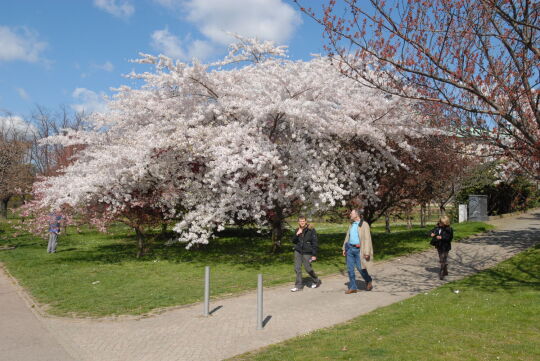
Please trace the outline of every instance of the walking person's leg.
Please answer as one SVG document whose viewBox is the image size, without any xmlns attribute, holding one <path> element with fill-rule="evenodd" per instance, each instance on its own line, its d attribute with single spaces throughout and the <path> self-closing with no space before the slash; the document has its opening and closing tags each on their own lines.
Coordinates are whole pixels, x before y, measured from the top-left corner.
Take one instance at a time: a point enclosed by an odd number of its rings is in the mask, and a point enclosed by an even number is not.
<svg viewBox="0 0 540 361">
<path fill-rule="evenodd" d="M 296 291 L 302 290 L 303 285 L 302 278 L 302 255 L 299 251 L 294 251 L 294 263 L 295 271 L 296 275 L 295 286 L 291 291 L 295 292 Z"/>
<path fill-rule="evenodd" d="M 51 232 L 49 232 L 48 244 L 47 249 L 47 253 L 51 253 L 52 237 L 53 233 Z"/>
<path fill-rule="evenodd" d="M 49 236 L 48 243 L 47 252 L 50 253 L 54 253 L 56 249 L 57 239 L 58 235 L 54 232 L 49 232 Z"/>
<path fill-rule="evenodd" d="M 317 287 L 322 283 L 316 274 L 313 269 L 312 264 L 310 261 L 312 256 L 307 254 L 306 255 L 302 255 L 302 260 L 304 267 L 304 268 L 308 274 L 309 274 L 313 281 L 312 288 L 316 288 Z"/>
<path fill-rule="evenodd" d="M 362 265 L 362 256 L 359 248 L 358 252 L 358 256 L 355 260 L 355 266 L 358 270 L 363 279 L 364 279 L 366 286 L 365 286 L 368 291 L 372 289 L 372 279 L 367 270 L 367 269 L 363 268 Z"/>
<path fill-rule="evenodd" d="M 448 275 L 448 256 L 449 252 L 448 251 L 444 251 L 443 253 L 442 251 L 442 260 L 443 276 L 444 276 Z"/>
<path fill-rule="evenodd" d="M 54 232 L 51 232 L 52 237 L 51 249 L 51 253 L 55 253 L 56 251 L 57 244 L 58 238 L 58 234 Z"/>
<path fill-rule="evenodd" d="M 362 268 L 360 271 L 360 273 L 366 284 L 366 289 L 367 291 L 371 291 L 373 287 L 372 284 L 372 278 L 369 274 L 366 268 Z"/>
<path fill-rule="evenodd" d="M 446 261 L 445 258 L 445 252 L 440 248 L 438 248 L 439 262 L 440 263 L 439 278 L 442 280 L 444 277 L 444 265 Z M 446 255 L 447 257 L 447 252 Z"/>
<path fill-rule="evenodd" d="M 359 252 L 357 248 L 352 247 L 348 247 L 346 251 L 346 256 L 348 273 L 349 277 L 349 287 L 348 285 L 349 290 L 356 292 L 357 290 L 356 280 L 355 275 L 355 270 L 356 264 L 358 260 L 358 254 Z"/>
</svg>

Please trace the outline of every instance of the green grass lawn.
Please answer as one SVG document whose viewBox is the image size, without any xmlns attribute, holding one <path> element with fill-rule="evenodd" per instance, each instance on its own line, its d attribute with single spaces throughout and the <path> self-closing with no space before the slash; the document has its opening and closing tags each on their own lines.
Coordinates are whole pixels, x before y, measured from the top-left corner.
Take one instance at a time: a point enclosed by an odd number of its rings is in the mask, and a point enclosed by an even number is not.
<svg viewBox="0 0 540 361">
<path fill-rule="evenodd" d="M 440 360 L 449 361 L 480 360 L 540 360 L 540 244 L 534 249 L 530 249 L 495 267 L 459 281 L 447 284 L 432 291 L 380 309 L 337 326 L 321 330 L 271 346 L 256 352 L 238 356 L 233 360 L 295 360 L 374 360 L 425 361 Z"/>
<path fill-rule="evenodd" d="M 46 306 L 49 312 L 56 315 L 100 316 L 126 314 L 143 314 L 157 308 L 187 304 L 202 301 L 204 266 L 211 266 L 211 292 L 213 297 L 237 293 L 256 288 L 256 273 L 264 273 L 265 287 L 294 281 L 292 246 L 289 241 L 290 235 L 286 236 L 282 253 L 270 254 L 271 242 L 268 235 L 262 235 L 251 229 L 229 229 L 221 233 L 219 238 L 206 245 L 188 250 L 178 243 L 168 246 L 162 241 L 153 243 L 151 253 L 141 259 L 136 259 L 135 239 L 132 230 L 118 224 L 108 235 L 85 229 L 80 234 L 71 229 L 59 238 L 58 253 L 46 254 L 46 241 L 31 235 L 21 235 L 13 239 L 13 231 L 6 222 L 0 224 L 0 247 L 7 245 L 17 245 L 17 249 L 0 251 L 0 260 L 38 302 Z M 384 234 L 382 228 L 375 227 L 373 234 L 376 260 L 382 260 L 429 248 L 429 239 L 425 235 L 429 228 L 408 230 L 403 227 L 394 227 L 392 234 Z M 314 267 L 320 275 L 334 274 L 344 270 L 344 260 L 341 254 L 341 247 L 347 225 L 319 224 L 317 228 L 320 238 L 319 260 Z M 490 229 L 489 225 L 481 223 L 467 223 L 454 226 L 456 238 L 461 238 Z"/>
</svg>

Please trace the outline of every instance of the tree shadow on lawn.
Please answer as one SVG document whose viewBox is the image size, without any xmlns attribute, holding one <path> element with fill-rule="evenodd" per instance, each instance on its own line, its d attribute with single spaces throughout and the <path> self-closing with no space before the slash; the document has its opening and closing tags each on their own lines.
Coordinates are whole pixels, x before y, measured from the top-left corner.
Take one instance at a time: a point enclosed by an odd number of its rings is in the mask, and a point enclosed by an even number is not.
<svg viewBox="0 0 540 361">
<path fill-rule="evenodd" d="M 532 288 L 536 290 L 540 290 L 540 244 L 536 244 L 533 248 L 528 250 L 493 268 L 488 269 L 474 276 L 461 280 L 460 283 L 480 290 L 495 292 L 503 291 L 510 292 L 516 292 Z"/>
<path fill-rule="evenodd" d="M 126 234 L 109 235 L 105 239 L 94 246 L 80 245 L 85 241 L 79 238 L 59 243 L 59 252 L 63 247 L 65 253 L 58 256 L 58 262 L 74 262 L 119 263 L 127 261 L 148 261 L 157 259 L 180 263 L 191 263 L 203 265 L 220 263 L 238 265 L 256 269 L 266 266 L 285 264 L 290 265 L 293 261 L 293 245 L 289 240 L 292 236 L 292 232 L 284 237 L 281 251 L 277 253 L 271 253 L 272 243 L 269 236 L 258 234 L 255 229 L 236 228 L 226 230 L 218 234 L 218 238 L 205 245 L 195 245 L 189 250 L 185 248 L 185 244 L 175 242 L 171 244 L 167 241 L 175 235 L 170 233 L 170 237 L 156 237 L 150 242 L 147 254 L 139 259 L 136 258 L 137 249 L 135 236 Z M 320 237 L 320 247 L 318 256 L 327 261 L 341 258 L 341 242 L 337 241 L 343 235 L 339 234 L 325 234 Z"/>
<path fill-rule="evenodd" d="M 119 243 L 115 243 L 113 244 L 99 245 L 94 248 L 74 248 L 62 249 L 60 246 L 57 251 L 57 257 L 56 261 L 59 263 L 72 263 L 83 262 L 96 263 L 111 264 L 120 263 L 128 261 L 137 260 L 136 255 L 136 249 L 134 245 Z"/>
<path fill-rule="evenodd" d="M 372 235 L 372 238 L 374 250 L 374 256 L 376 260 L 379 260 L 401 255 L 408 254 L 415 251 L 425 249 L 429 243 L 430 238 L 427 237 L 428 228 L 394 233 L 377 233 Z"/>
<path fill-rule="evenodd" d="M 80 245 L 84 240 L 84 234 L 74 236 L 71 240 L 66 237 L 65 241 L 60 240 L 59 251 L 66 247 L 63 254 L 58 254 L 58 262 L 88 262 L 112 264 L 130 261 L 148 261 L 157 259 L 180 263 L 191 263 L 200 265 L 217 264 L 232 264 L 252 269 L 280 265 L 291 265 L 293 261 L 292 231 L 286 233 L 283 238 L 281 251 L 277 253 L 271 253 L 272 244 L 270 236 L 258 233 L 255 228 L 231 228 L 217 234 L 218 238 L 205 245 L 196 245 L 189 250 L 185 249 L 185 243 L 167 243 L 176 234 L 170 233 L 161 236 L 155 235 L 150 244 L 149 252 L 140 259 L 136 259 L 136 240 L 134 235 L 124 233 L 96 236 L 99 240 L 95 246 L 89 245 Z M 372 234 L 375 251 L 375 259 L 382 259 L 411 252 L 422 248 L 427 241 L 425 228 L 410 231 L 387 234 L 379 233 Z M 341 249 L 345 235 L 345 232 L 319 233 L 319 242 L 318 263 L 323 263 L 325 268 L 330 267 L 344 274 L 344 260 Z"/>
<path fill-rule="evenodd" d="M 498 254 L 481 249 L 473 250 L 469 249 L 461 250 L 452 250 L 449 263 L 449 275 L 473 275 L 457 281 L 452 288 L 461 287 L 491 292 L 515 292 L 533 289 L 540 289 L 540 245 L 536 245 L 534 250 L 521 249 L 522 253 L 500 264 L 500 258 Z M 398 290 L 405 288 L 413 292 L 424 292 L 439 285 L 438 276 L 439 267 L 422 267 L 416 270 L 409 268 L 405 276 L 401 275 L 383 279 L 387 288 Z M 425 263 L 438 264 L 438 260 L 435 251 L 430 255 L 422 256 Z M 401 263 L 402 266 L 407 266 L 407 263 Z"/>
<path fill-rule="evenodd" d="M 230 229 L 218 234 L 218 238 L 205 245 L 201 245 L 194 249 L 186 250 L 184 244 L 174 244 L 170 246 L 162 245 L 156 245 L 153 249 L 153 255 L 176 262 L 217 263 L 233 264 L 256 269 L 264 267 L 282 264 L 290 265 L 293 261 L 293 255 L 292 232 L 288 232 L 283 238 L 281 250 L 276 253 L 271 253 L 272 243 L 269 236 L 259 234 L 253 229 Z M 339 234 L 325 234 L 319 236 L 319 247 L 318 258 L 327 261 L 340 256 L 340 244 L 336 240 Z"/>
<path fill-rule="evenodd" d="M 463 243 L 489 245 L 495 245 L 511 249 L 521 249 L 533 246 L 538 242 L 540 242 L 540 238 L 538 234 L 538 228 L 531 227 L 525 230 L 504 230 L 498 231 L 463 241 Z"/>
</svg>

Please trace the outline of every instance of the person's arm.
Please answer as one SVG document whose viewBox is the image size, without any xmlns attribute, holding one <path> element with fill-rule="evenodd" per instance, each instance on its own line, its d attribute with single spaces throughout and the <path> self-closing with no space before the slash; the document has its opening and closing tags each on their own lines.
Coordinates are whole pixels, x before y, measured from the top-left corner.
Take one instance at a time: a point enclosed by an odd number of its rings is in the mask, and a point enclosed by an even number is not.
<svg viewBox="0 0 540 361">
<path fill-rule="evenodd" d="M 453 231 L 452 227 L 448 227 L 448 231 L 447 229 L 445 240 L 448 242 L 451 242 L 453 238 Z"/>
<path fill-rule="evenodd" d="M 366 260 L 369 261 L 373 252 L 372 242 L 370 228 L 369 224 L 365 221 L 363 227 L 365 227 L 364 236 L 364 240 L 361 240 L 361 242 L 364 242 L 363 255 Z"/>
<path fill-rule="evenodd" d="M 342 246 L 342 253 L 344 257 L 346 254 L 346 243 L 348 242 L 349 238 L 349 229 L 346 234 L 346 236 L 344 242 Z"/>
<path fill-rule="evenodd" d="M 453 237 L 453 231 L 451 227 L 449 227 L 445 229 L 441 233 L 440 239 L 446 242 L 451 242 L 451 241 Z"/>
</svg>

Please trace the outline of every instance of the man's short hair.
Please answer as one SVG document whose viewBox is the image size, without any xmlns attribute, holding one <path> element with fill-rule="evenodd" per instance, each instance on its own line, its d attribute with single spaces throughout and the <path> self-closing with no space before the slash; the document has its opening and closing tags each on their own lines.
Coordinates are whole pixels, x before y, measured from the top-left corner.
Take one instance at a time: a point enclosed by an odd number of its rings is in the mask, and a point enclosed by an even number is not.
<svg viewBox="0 0 540 361">
<path fill-rule="evenodd" d="M 355 211 L 358 216 L 363 216 L 363 209 L 359 208 L 353 208 L 352 211 Z"/>
<path fill-rule="evenodd" d="M 298 220 L 306 220 L 307 222 L 307 217 L 302 215 L 298 217 Z"/>
</svg>

